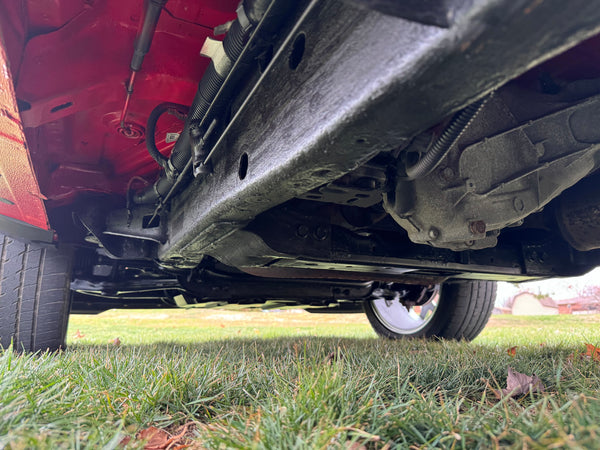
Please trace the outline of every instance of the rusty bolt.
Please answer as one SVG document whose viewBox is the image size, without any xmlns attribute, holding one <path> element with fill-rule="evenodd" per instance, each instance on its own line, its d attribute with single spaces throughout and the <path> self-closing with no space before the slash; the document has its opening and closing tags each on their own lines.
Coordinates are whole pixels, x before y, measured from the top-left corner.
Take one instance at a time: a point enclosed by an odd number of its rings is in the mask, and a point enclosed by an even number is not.
<svg viewBox="0 0 600 450">
<path fill-rule="evenodd" d="M 469 228 L 472 234 L 480 235 L 486 233 L 486 224 L 484 221 L 480 220 L 478 221 L 474 221 L 470 223 Z"/>
<path fill-rule="evenodd" d="M 451 181 L 454 177 L 454 170 L 450 167 L 443 167 L 445 168 L 440 169 L 438 173 L 441 180 L 447 182 Z"/>
<path fill-rule="evenodd" d="M 431 227 L 428 232 L 428 235 L 430 239 L 435 240 L 440 237 L 440 233 L 438 229 L 434 227 Z"/>
</svg>

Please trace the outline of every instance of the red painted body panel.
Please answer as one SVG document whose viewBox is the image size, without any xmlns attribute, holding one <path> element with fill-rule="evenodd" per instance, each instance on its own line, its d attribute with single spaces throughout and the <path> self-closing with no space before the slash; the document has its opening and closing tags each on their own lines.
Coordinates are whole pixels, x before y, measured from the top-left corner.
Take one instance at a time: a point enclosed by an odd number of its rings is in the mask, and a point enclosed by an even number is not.
<svg viewBox="0 0 600 450">
<path fill-rule="evenodd" d="M 17 106 L 8 59 L 3 45 L 0 45 L 0 214 L 48 230 L 48 222 L 40 191 L 33 171 Z"/>
<path fill-rule="evenodd" d="M 119 134 L 119 117 L 125 98 L 125 86 L 137 31 L 143 16 L 143 0 L 132 0 L 0 0 L 0 29 L 7 30 L 7 50 L 14 75 L 15 92 L 21 107 L 21 116 L 40 188 L 50 208 L 74 201 L 78 194 L 85 191 L 124 194 L 128 183 L 134 175 L 153 181 L 159 173 L 159 167 L 148 154 L 143 136 L 132 139 Z M 190 105 L 198 83 L 209 61 L 199 55 L 204 40 L 213 34 L 213 28 L 234 18 L 238 0 L 209 0 L 203 1 L 169 0 L 161 15 L 151 48 L 137 77 L 127 119 L 143 132 L 149 115 L 159 103 L 168 102 Z M 165 142 L 166 133 L 180 131 L 183 124 L 181 118 L 166 114 L 158 122 L 156 134 L 157 145 L 163 153 L 168 154 L 173 145 Z"/>
</svg>

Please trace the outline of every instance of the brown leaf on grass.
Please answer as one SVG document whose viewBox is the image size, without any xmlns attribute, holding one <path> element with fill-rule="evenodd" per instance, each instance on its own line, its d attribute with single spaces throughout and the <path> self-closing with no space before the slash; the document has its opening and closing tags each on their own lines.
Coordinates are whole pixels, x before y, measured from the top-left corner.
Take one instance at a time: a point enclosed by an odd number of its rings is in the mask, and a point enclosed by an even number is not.
<svg viewBox="0 0 600 450">
<path fill-rule="evenodd" d="M 144 450 L 164 450 L 168 447 L 170 435 L 165 431 L 152 426 L 138 432 L 136 435 L 136 439 L 139 441 L 145 441 Z"/>
<path fill-rule="evenodd" d="M 507 350 L 508 355 L 512 356 L 510 357 L 515 357 L 518 346 L 513 346 Z"/>
<path fill-rule="evenodd" d="M 120 341 L 119 337 L 116 337 L 116 338 L 109 341 L 110 344 L 117 347 L 121 345 L 121 341 Z"/>
<path fill-rule="evenodd" d="M 137 441 L 145 441 L 144 450 L 172 450 L 188 448 L 190 446 L 186 442 L 185 436 L 190 425 L 189 423 L 179 427 L 179 433 L 172 435 L 165 430 L 151 426 L 138 432 L 135 437 Z"/>
<path fill-rule="evenodd" d="M 591 344 L 587 343 L 588 344 L 585 344 L 587 349 L 585 354 L 582 356 L 588 359 L 592 359 L 596 361 L 600 362 L 600 347 L 597 347 Z"/>
<path fill-rule="evenodd" d="M 349 450 L 367 450 L 367 447 L 359 442 L 346 441 L 344 445 L 344 449 Z"/>
<path fill-rule="evenodd" d="M 503 397 L 510 396 L 515 397 L 533 392 L 544 392 L 544 387 L 540 379 L 534 374 L 530 376 L 514 371 L 510 366 L 508 369 L 507 384 L 507 388 L 499 390 L 492 389 L 494 393 L 499 399 Z"/>
<path fill-rule="evenodd" d="M 82 334 L 78 328 L 76 331 L 76 332 L 73 337 L 75 339 L 80 339 L 85 337 L 85 334 Z"/>
</svg>

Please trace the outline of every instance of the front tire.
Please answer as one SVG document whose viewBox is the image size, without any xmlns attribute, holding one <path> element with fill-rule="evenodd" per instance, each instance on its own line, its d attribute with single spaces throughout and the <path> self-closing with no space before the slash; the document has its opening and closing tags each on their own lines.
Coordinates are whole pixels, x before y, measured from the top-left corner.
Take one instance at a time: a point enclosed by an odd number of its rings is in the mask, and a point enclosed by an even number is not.
<svg viewBox="0 0 600 450">
<path fill-rule="evenodd" d="M 0 235 L 0 345 L 6 349 L 12 342 L 14 351 L 34 352 L 47 350 L 55 351 L 65 347 L 65 339 L 70 308 L 71 293 L 70 289 L 72 256 L 69 251 L 48 246 L 24 243 L 7 236 Z"/>
<path fill-rule="evenodd" d="M 496 282 L 488 281 L 474 281 L 440 285 L 439 289 L 432 290 L 432 294 L 427 302 L 417 307 L 405 307 L 398 299 L 394 300 L 374 299 L 365 303 L 364 308 L 368 319 L 375 332 L 382 337 L 393 339 L 414 338 L 429 338 L 458 339 L 472 340 L 482 331 L 488 321 L 494 306 L 496 294 Z"/>
</svg>

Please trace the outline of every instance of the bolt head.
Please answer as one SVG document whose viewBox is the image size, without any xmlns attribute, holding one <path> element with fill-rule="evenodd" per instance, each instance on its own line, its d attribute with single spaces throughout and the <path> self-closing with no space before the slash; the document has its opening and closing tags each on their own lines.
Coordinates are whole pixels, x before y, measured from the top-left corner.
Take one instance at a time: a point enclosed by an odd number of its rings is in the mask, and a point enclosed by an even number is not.
<svg viewBox="0 0 600 450">
<path fill-rule="evenodd" d="M 310 231 L 308 226 L 304 225 L 299 225 L 297 228 L 296 232 L 297 236 L 302 237 L 300 238 L 305 238 L 308 236 L 309 232 Z"/>
<path fill-rule="evenodd" d="M 472 234 L 476 234 L 478 235 L 485 234 L 486 232 L 486 224 L 484 221 L 480 220 L 478 221 L 474 221 L 470 223 L 469 228 Z"/>
<path fill-rule="evenodd" d="M 440 169 L 438 173 L 442 181 L 448 182 L 454 179 L 454 170 L 450 167 L 445 167 L 441 169 Z"/>
<path fill-rule="evenodd" d="M 440 237 L 440 232 L 437 228 L 433 227 L 431 227 L 428 232 L 428 235 L 430 239 L 434 240 Z"/>
<path fill-rule="evenodd" d="M 325 240 L 328 236 L 328 229 L 322 226 L 319 226 L 314 230 L 313 235 L 317 240 L 321 241 Z"/>
</svg>

